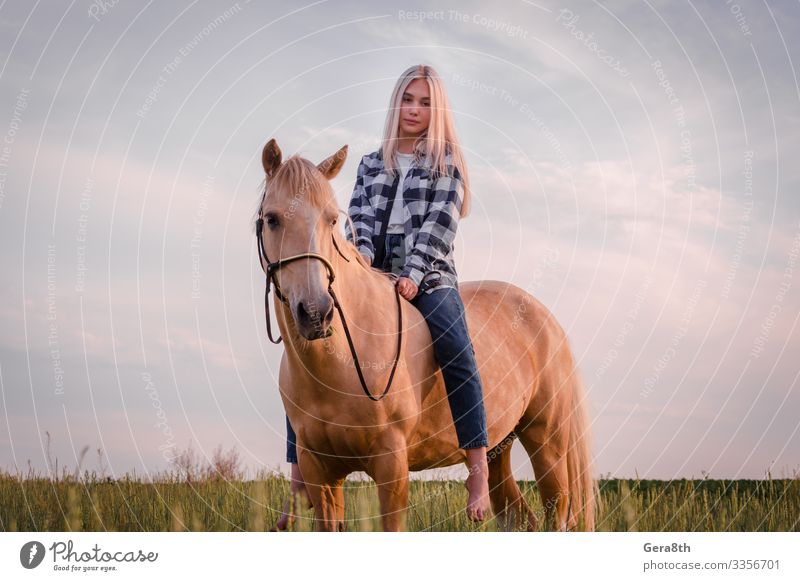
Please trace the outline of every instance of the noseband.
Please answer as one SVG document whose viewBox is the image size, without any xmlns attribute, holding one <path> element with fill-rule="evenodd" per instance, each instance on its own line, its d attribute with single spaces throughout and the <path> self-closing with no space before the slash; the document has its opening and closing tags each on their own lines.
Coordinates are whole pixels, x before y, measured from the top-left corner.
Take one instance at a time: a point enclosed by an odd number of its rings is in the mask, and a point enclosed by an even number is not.
<svg viewBox="0 0 800 581">
<path fill-rule="evenodd" d="M 270 316 L 269 297 L 272 284 L 274 284 L 276 297 L 283 303 L 289 307 L 288 301 L 281 291 L 275 276 L 278 270 L 283 266 L 294 261 L 307 258 L 320 260 L 328 272 L 328 291 L 339 314 L 363 391 L 372 401 L 379 401 L 386 396 L 392 384 L 400 354 L 402 342 L 402 306 L 400 300 L 399 289 L 395 284 L 395 294 L 398 310 L 397 352 L 392 365 L 391 372 L 384 390 L 380 396 L 376 397 L 371 394 L 366 384 L 348 326 L 341 306 L 332 286 L 335 279 L 335 271 L 328 259 L 318 253 L 302 253 L 272 262 L 268 258 L 263 241 L 263 218 L 259 217 L 256 223 L 257 248 L 262 269 L 266 274 L 265 306 L 266 326 L 269 339 L 273 344 L 279 344 L 283 338 L 279 336 L 276 341 L 272 335 Z M 334 246 L 339 254 L 345 261 L 350 262 L 340 249 L 332 233 L 332 239 Z"/>
</svg>

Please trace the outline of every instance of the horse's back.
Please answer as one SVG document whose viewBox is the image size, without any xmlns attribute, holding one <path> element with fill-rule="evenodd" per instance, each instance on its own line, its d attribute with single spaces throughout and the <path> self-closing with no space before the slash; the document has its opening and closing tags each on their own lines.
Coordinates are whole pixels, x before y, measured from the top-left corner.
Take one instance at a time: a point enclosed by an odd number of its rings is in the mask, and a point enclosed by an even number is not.
<svg viewBox="0 0 800 581">
<path fill-rule="evenodd" d="M 465 306 L 469 329 L 474 342 L 487 332 L 494 331 L 499 334 L 513 334 L 527 347 L 531 346 L 522 340 L 522 336 L 537 336 L 542 340 L 541 333 L 563 336 L 563 331 L 549 309 L 524 289 L 508 282 L 493 280 L 459 282 L 459 291 Z"/>
<path fill-rule="evenodd" d="M 484 389 L 484 398 L 491 444 L 499 443 L 510 433 L 531 405 L 537 391 L 539 377 L 552 349 L 560 349 L 559 345 L 565 345 L 563 330 L 547 308 L 528 292 L 508 282 L 490 280 L 459 283 L 459 290 L 465 306 L 468 327 L 475 351 L 475 356 Z"/>
</svg>

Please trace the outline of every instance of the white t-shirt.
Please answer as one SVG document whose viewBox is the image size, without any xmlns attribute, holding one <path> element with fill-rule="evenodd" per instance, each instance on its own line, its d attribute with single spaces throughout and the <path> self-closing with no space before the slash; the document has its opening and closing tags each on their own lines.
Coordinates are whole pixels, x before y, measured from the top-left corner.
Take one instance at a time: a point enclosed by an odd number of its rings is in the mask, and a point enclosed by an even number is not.
<svg viewBox="0 0 800 581">
<path fill-rule="evenodd" d="M 402 191 L 403 182 L 414 157 L 414 153 L 405 153 L 395 152 L 395 160 L 399 170 L 400 176 L 398 186 L 395 197 L 387 228 L 387 233 L 391 234 L 396 233 L 403 234 L 404 230 L 403 199 Z"/>
</svg>

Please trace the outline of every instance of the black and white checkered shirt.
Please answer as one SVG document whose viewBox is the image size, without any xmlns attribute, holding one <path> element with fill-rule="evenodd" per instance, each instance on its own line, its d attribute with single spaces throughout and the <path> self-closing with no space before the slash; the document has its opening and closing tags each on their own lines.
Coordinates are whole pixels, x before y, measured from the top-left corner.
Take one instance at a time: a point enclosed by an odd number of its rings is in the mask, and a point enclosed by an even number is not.
<svg viewBox="0 0 800 581">
<path fill-rule="evenodd" d="M 426 167 L 426 157 L 418 151 L 409 168 L 402 185 L 402 196 L 406 262 L 399 276 L 407 277 L 419 287 L 420 292 L 429 293 L 436 289 L 450 287 L 457 288 L 457 274 L 453 258 L 454 241 L 463 200 L 464 190 L 460 172 L 452 163 L 451 154 L 446 155 L 448 174 L 435 178 Z M 375 255 L 375 245 L 381 232 L 386 229 L 389 218 L 387 205 L 394 181 L 399 179 L 399 174 L 394 174 L 384 169 L 382 152 L 378 150 L 362 157 L 358 170 L 356 182 L 348 210 L 356 231 L 355 243 L 360 253 L 372 261 Z M 344 228 L 348 239 L 354 239 L 348 223 Z"/>
</svg>

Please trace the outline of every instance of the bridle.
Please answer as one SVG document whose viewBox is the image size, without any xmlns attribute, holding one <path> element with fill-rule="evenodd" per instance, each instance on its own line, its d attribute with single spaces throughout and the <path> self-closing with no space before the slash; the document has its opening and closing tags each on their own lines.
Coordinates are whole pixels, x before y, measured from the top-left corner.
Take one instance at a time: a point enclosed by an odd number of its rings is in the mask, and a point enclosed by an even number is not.
<svg viewBox="0 0 800 581">
<path fill-rule="evenodd" d="M 283 338 L 273 339 L 270 318 L 269 296 L 272 284 L 274 284 L 276 297 L 283 303 L 289 307 L 288 301 L 281 292 L 275 275 L 282 266 L 300 259 L 316 259 L 321 261 L 328 273 L 328 291 L 339 314 L 363 391 L 372 401 L 379 401 L 386 396 L 392 384 L 401 350 L 403 329 L 402 324 L 402 306 L 400 301 L 399 288 L 395 285 L 395 293 L 398 309 L 398 320 L 397 351 L 386 386 L 381 395 L 376 397 L 371 394 L 366 384 L 348 326 L 341 306 L 332 286 L 335 279 L 335 271 L 328 259 L 317 253 L 302 253 L 272 262 L 268 258 L 263 241 L 263 217 L 259 216 L 256 222 L 257 248 L 262 269 L 266 274 L 265 307 L 266 326 L 269 339 L 274 344 L 279 344 Z M 346 261 L 351 262 L 342 252 L 337 243 L 334 234 L 332 238 L 334 246 L 341 257 Z"/>
</svg>

